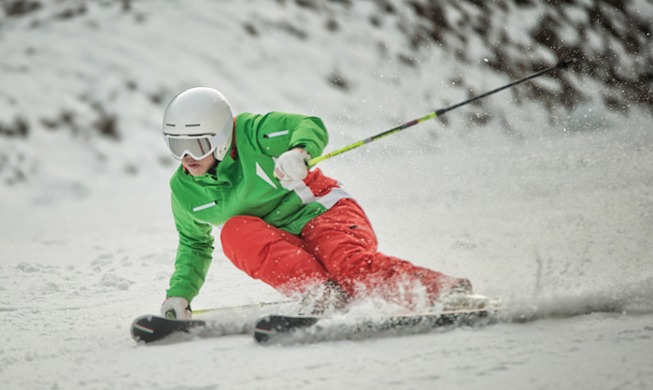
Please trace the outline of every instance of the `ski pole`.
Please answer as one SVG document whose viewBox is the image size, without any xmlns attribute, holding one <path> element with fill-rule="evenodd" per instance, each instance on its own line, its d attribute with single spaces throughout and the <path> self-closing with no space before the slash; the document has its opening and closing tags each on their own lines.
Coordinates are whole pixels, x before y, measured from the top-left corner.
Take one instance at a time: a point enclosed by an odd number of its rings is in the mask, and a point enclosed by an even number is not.
<svg viewBox="0 0 653 390">
<path fill-rule="evenodd" d="M 308 161 L 308 167 L 311 168 L 320 162 L 385 137 L 431 119 L 433 119 L 455 109 L 503 90 L 507 89 L 516 85 L 543 75 L 558 69 L 566 68 L 577 60 L 571 59 L 569 60 L 561 60 L 555 66 L 542 70 L 531 75 L 515 81 L 508 84 L 472 98 L 446 108 L 440 109 L 419 118 L 407 122 L 378 134 L 336 150 L 327 154 L 316 157 Z"/>
</svg>

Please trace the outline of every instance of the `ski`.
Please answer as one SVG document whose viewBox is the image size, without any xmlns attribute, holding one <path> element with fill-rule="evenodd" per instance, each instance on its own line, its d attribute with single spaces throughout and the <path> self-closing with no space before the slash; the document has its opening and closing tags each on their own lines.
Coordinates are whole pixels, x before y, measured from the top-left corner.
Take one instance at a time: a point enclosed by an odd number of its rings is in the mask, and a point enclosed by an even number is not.
<svg viewBox="0 0 653 390">
<path fill-rule="evenodd" d="M 229 318 L 225 317 L 221 318 L 215 318 L 183 320 L 171 319 L 154 315 L 146 315 L 138 318 L 132 323 L 131 330 L 132 338 L 137 342 L 142 342 L 147 344 L 154 343 L 171 343 L 190 340 L 196 337 L 203 338 L 208 338 L 244 334 L 250 334 L 253 330 L 256 320 L 252 318 L 245 318 L 237 317 Z"/>
<path fill-rule="evenodd" d="M 417 313 L 401 315 L 366 317 L 354 317 L 343 315 L 333 317 L 275 314 L 262 313 L 252 305 L 251 310 L 232 310 L 226 307 L 223 313 L 208 318 L 185 320 L 171 319 L 155 315 L 146 315 L 136 318 L 131 325 L 131 336 L 136 342 L 148 344 L 169 343 L 189 340 L 197 337 L 204 338 L 253 333 L 256 341 L 261 344 L 290 343 L 305 343 L 346 339 L 358 339 L 391 335 L 399 335 L 421 333 L 450 326 L 473 325 L 480 325 L 488 323 L 494 319 L 498 308 L 486 309 L 448 311 L 440 313 Z"/>
<path fill-rule="evenodd" d="M 449 311 L 440 313 L 422 313 L 381 317 L 359 318 L 348 318 L 344 315 L 337 317 L 303 316 L 269 315 L 261 318 L 256 324 L 254 332 L 254 339 L 261 344 L 277 344 L 306 343 L 347 339 L 361 339 L 373 337 L 423 333 L 440 328 L 460 326 L 471 326 L 488 324 L 495 319 L 496 310 L 479 309 L 471 310 Z"/>
</svg>

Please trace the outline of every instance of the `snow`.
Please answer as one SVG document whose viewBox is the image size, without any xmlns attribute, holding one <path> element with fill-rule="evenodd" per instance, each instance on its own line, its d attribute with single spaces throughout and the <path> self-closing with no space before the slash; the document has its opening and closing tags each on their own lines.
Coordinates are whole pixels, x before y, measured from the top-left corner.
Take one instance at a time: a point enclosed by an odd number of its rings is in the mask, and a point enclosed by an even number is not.
<svg viewBox="0 0 653 390">
<path fill-rule="evenodd" d="M 230 389 L 425 388 L 648 389 L 653 382 L 653 143 L 649 116 L 635 111 L 623 118 L 590 105 L 570 114 L 563 124 L 552 125 L 535 105 L 512 106 L 510 91 L 488 98 L 484 109 L 509 112 L 513 134 L 497 125 L 470 129 L 459 119 L 472 112 L 466 108 L 449 112 L 450 126 L 429 122 L 321 163 L 320 167 L 341 182 L 362 204 L 376 228 L 383 251 L 447 273 L 470 278 L 478 292 L 504 300 L 506 322 L 480 328 L 463 328 L 414 336 L 261 348 L 248 334 L 151 347 L 136 345 L 129 336 L 129 324 L 138 315 L 158 312 L 174 264 L 176 237 L 169 204 L 168 180 L 175 167 L 158 132 L 164 105 L 177 91 L 192 85 L 218 86 L 238 111 L 262 112 L 280 110 L 314 114 L 324 118 L 331 131 L 330 151 L 468 97 L 450 81 L 457 73 L 479 93 L 509 81 L 464 65 L 440 51 L 408 52 L 406 39 L 394 29 L 398 19 L 408 23 L 411 14 L 381 15 L 383 29 L 374 28 L 364 16 L 375 12 L 368 2 L 357 3 L 351 13 L 333 5 L 315 13 L 290 2 L 161 2 L 155 11 L 136 1 L 129 13 L 103 3 L 89 3 L 87 14 L 69 19 L 53 18 L 57 5 L 47 5 L 39 14 L 3 22 L 0 38 L 4 49 L 0 72 L 2 119 L 9 122 L 15 112 L 32 122 L 29 139 L 1 138 L 0 151 L 6 165 L 24 171 L 25 179 L 8 186 L 9 169 L 2 170 L 0 216 L 0 382 L 5 389 Z M 276 291 L 243 275 L 231 265 L 218 248 L 205 286 L 193 305 L 199 309 L 282 299 Z M 99 114 L 94 102 L 120 117 L 119 140 L 98 137 L 91 126 Z M 73 112 L 77 131 L 45 128 L 40 119 L 56 119 L 62 110 Z M 326 78 L 337 71 L 349 84 L 347 92 L 329 85 Z M 331 12 L 339 15 L 340 28 L 335 35 L 324 28 Z M 399 53 L 412 54 L 420 65 L 415 69 L 396 60 Z M 250 22 L 259 33 L 253 38 L 242 26 Z M 533 318 L 523 324 L 510 319 Z"/>
</svg>

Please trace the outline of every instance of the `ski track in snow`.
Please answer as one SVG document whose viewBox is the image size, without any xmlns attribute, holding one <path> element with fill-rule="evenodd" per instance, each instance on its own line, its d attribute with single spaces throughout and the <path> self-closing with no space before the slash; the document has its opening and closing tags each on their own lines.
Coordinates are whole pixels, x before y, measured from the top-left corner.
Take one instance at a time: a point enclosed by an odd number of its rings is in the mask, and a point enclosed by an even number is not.
<svg viewBox="0 0 653 390">
<path fill-rule="evenodd" d="M 421 264 L 470 277 L 479 291 L 504 299 L 509 319 L 536 318 L 524 323 L 505 322 L 480 328 L 467 328 L 402 337 L 287 346 L 258 347 L 249 335 L 204 339 L 159 346 L 137 346 L 128 336 L 128 325 L 137 315 L 157 312 L 172 268 L 176 242 L 170 221 L 163 217 L 128 227 L 121 224 L 122 217 L 107 207 L 89 219 L 80 217 L 80 229 L 72 227 L 4 238 L 2 247 L 7 259 L 0 267 L 2 337 L 0 377 L 13 388 L 252 388 L 288 389 L 348 387 L 371 388 L 503 388 L 507 387 L 588 389 L 605 388 L 646 389 L 653 378 L 650 366 L 653 344 L 652 285 L 648 250 L 643 235 L 649 222 L 629 208 L 632 202 L 651 208 L 639 186 L 652 171 L 643 169 L 642 176 L 624 177 L 617 168 L 605 173 L 604 161 L 596 161 L 596 173 L 568 172 L 560 176 L 549 173 L 550 156 L 524 146 L 500 157 L 469 153 L 474 167 L 493 162 L 499 179 L 470 187 L 455 172 L 434 174 L 421 182 L 425 191 L 411 194 L 391 188 L 384 192 L 393 206 L 384 210 L 369 193 L 355 190 L 371 200 L 369 208 L 387 250 L 415 260 Z M 196 308 L 233 305 L 281 298 L 274 290 L 244 277 L 218 252 L 206 286 L 196 301 Z M 522 153 L 534 156 L 530 167 L 543 166 L 541 174 L 550 174 L 550 184 L 564 186 L 556 193 L 514 196 L 525 188 L 504 188 L 506 182 L 527 183 L 531 171 L 514 168 Z M 99 196 L 61 205 L 56 213 L 64 216 L 81 207 L 129 201 L 125 198 L 109 200 Z M 594 213 L 604 203 L 620 204 L 628 213 L 627 224 L 614 216 L 625 214 Z M 454 152 L 442 157 L 412 156 L 434 166 L 456 157 Z M 612 228 L 605 230 L 605 220 L 634 236 L 622 245 L 622 236 L 614 237 Z M 574 142 L 559 142 L 561 156 L 576 154 Z M 364 173 L 379 167 L 370 159 L 358 166 Z M 543 203 L 560 203 L 554 212 L 541 209 Z M 584 204 L 589 190 L 596 195 L 595 203 Z M 162 192 L 156 206 L 166 207 L 167 195 Z M 407 180 L 419 181 L 425 173 L 415 172 Z M 569 173 L 577 177 L 575 184 L 565 184 Z M 636 156 L 639 161 L 650 161 L 651 154 Z M 600 169 L 603 181 L 590 180 Z M 595 234 L 604 241 L 588 242 Z M 630 244 L 639 242 L 640 253 Z M 367 184 L 377 186 L 372 175 Z M 506 219 L 506 209 L 516 211 Z M 576 225 L 561 222 L 579 220 Z M 621 180 L 620 190 L 612 189 Z"/>
<path fill-rule="evenodd" d="M 465 136 L 456 133 L 470 130 L 428 124 L 321 163 L 319 167 L 340 180 L 365 208 L 377 231 L 383 251 L 450 274 L 469 277 L 478 292 L 502 299 L 506 308 L 502 323 L 479 328 L 462 328 L 412 336 L 285 346 L 260 347 L 246 334 L 155 346 L 137 346 L 129 336 L 129 325 L 136 316 L 158 312 L 174 262 L 177 238 L 170 212 L 168 182 L 174 165 L 160 166 L 165 147 L 156 130 L 163 110 L 150 102 L 157 89 L 175 90 L 189 84 L 221 85 L 239 111 L 287 110 L 323 116 L 333 133 L 328 152 L 432 109 L 433 99 L 413 104 L 425 84 L 439 85 L 438 98 L 453 101 L 462 94 L 434 72 L 402 71 L 374 56 L 379 44 L 367 30 L 350 23 L 339 40 L 312 29 L 308 40 L 289 38 L 281 23 L 287 15 L 276 5 L 267 5 L 250 15 L 234 5 L 222 18 L 213 2 L 194 3 L 186 8 L 175 3 L 147 16 L 148 24 L 133 24 L 129 16 L 118 17 L 100 7 L 90 7 L 89 14 L 64 24 L 47 20 L 39 28 L 7 23 L 2 27 L 18 40 L 6 39 L 15 60 L 40 66 L 39 77 L 15 73 L 17 89 L 25 94 L 14 107 L 25 115 L 53 118 L 69 104 L 83 112 L 74 96 L 90 94 L 124 115 L 123 128 L 149 131 L 124 131 L 122 142 L 93 141 L 43 129 L 26 143 L 8 143 L 20 153 L 29 152 L 20 167 L 39 167 L 32 181 L 0 189 L 0 386 L 4 389 L 493 389 L 650 389 L 653 385 L 653 143 L 649 116 L 635 112 L 629 117 L 616 117 L 595 108 L 585 111 L 583 123 L 598 123 L 593 132 L 553 129 L 527 105 L 512 108 L 509 94 L 490 98 L 487 107 L 508 106 L 523 137 L 510 138 L 488 127 Z M 239 273 L 220 252 L 219 241 L 205 286 L 193 305 L 197 309 L 283 299 L 276 291 Z M 355 86 L 349 95 L 324 84 L 323 76 L 335 68 L 346 69 Z M 207 55 L 204 37 L 219 30 L 229 34 L 222 47 L 238 54 L 228 58 Z M 251 16 L 263 32 L 249 51 L 241 49 L 242 22 Z M 481 77 L 471 68 L 463 68 L 468 84 L 494 88 L 502 79 Z M 181 14 L 199 21 L 185 30 L 194 40 L 167 27 Z M 422 58 L 426 66 L 458 69 L 451 57 Z M 324 23 L 319 15 L 292 10 L 306 26 Z M 23 59 L 24 45 L 34 45 L 34 59 Z M 126 175 L 126 159 L 140 169 L 137 175 Z M 398 37 L 384 37 L 396 48 L 405 43 Z M 125 88 L 128 80 L 139 80 L 136 92 Z M 96 154 L 113 156 L 98 163 Z M 401 74 L 400 82 L 384 75 Z"/>
</svg>

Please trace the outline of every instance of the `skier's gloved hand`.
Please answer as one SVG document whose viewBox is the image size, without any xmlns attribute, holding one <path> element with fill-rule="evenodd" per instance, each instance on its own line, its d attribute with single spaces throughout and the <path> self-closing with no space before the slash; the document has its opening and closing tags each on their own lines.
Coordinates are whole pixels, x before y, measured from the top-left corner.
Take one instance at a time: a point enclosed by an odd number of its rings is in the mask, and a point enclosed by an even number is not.
<svg viewBox="0 0 653 390">
<path fill-rule="evenodd" d="M 294 148 L 280 155 L 277 160 L 275 166 L 274 174 L 276 178 L 282 181 L 295 181 L 302 180 L 307 176 L 308 172 L 307 162 L 311 159 L 310 154 L 301 148 Z"/>
<path fill-rule="evenodd" d="M 192 314 L 189 306 L 189 302 L 185 298 L 179 297 L 168 297 L 163 303 L 161 309 L 161 315 L 168 318 L 179 319 L 192 319 Z"/>
</svg>

